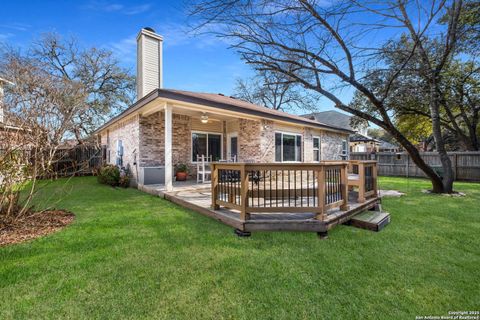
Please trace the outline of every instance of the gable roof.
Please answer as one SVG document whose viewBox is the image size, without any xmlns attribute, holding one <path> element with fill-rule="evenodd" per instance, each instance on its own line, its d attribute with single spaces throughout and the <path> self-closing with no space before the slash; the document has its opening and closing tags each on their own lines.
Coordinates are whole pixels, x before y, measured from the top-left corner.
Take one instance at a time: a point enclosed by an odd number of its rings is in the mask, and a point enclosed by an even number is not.
<svg viewBox="0 0 480 320">
<path fill-rule="evenodd" d="M 158 98 L 164 98 L 189 103 L 204 105 L 222 110 L 226 110 L 250 114 L 274 120 L 278 120 L 315 127 L 343 132 L 347 134 L 354 132 L 345 127 L 337 126 L 328 124 L 314 120 L 280 111 L 271 109 L 247 102 L 233 97 L 229 97 L 221 94 L 205 93 L 179 90 L 169 89 L 156 89 L 136 102 L 117 116 L 113 118 L 96 130 L 94 133 L 97 133 L 122 118 L 138 110 L 150 102 Z"/>
<path fill-rule="evenodd" d="M 352 116 L 333 110 L 328 110 L 330 111 L 317 112 L 304 115 L 302 116 L 308 118 L 313 118 L 316 120 L 332 126 L 346 128 L 355 132 L 355 128 L 352 127 L 350 123 Z"/>
</svg>

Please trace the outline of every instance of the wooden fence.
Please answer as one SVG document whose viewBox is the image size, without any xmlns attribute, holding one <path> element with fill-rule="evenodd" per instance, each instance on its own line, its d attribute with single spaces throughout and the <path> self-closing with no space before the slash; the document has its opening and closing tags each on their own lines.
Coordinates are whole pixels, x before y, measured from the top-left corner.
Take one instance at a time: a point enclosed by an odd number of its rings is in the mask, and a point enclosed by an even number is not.
<svg viewBox="0 0 480 320">
<path fill-rule="evenodd" d="M 401 153 L 381 152 L 372 154 L 363 152 L 358 152 L 354 153 L 350 153 L 350 160 L 377 160 L 378 174 L 385 176 L 423 177 L 426 175 L 413 162 L 410 156 L 406 152 Z M 449 156 L 452 162 L 452 167 L 456 180 L 465 181 L 480 181 L 480 152 L 448 152 Z M 439 155 L 435 152 L 421 152 L 422 157 L 433 169 L 442 174 L 442 169 Z"/>
<path fill-rule="evenodd" d="M 91 146 L 77 146 L 75 147 L 58 149 L 56 152 L 50 169 L 51 175 L 60 177 L 64 176 L 81 175 L 91 175 L 100 167 L 104 164 L 105 156 L 105 151 L 103 147 Z M 32 150 L 22 150 L 25 154 L 25 158 L 30 158 L 30 162 L 34 161 L 31 155 Z M 0 148 L 0 155 L 5 151 Z"/>
</svg>

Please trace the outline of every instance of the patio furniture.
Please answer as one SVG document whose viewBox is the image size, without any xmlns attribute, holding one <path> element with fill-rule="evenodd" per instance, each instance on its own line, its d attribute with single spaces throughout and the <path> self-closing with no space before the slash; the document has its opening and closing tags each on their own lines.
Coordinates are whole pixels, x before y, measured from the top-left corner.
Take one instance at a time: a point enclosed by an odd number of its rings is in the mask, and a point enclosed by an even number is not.
<svg viewBox="0 0 480 320">
<path fill-rule="evenodd" d="M 210 182 L 211 180 L 211 168 L 212 156 L 206 157 L 208 156 L 202 155 L 197 155 L 197 183 L 202 182 L 200 183 Z"/>
</svg>

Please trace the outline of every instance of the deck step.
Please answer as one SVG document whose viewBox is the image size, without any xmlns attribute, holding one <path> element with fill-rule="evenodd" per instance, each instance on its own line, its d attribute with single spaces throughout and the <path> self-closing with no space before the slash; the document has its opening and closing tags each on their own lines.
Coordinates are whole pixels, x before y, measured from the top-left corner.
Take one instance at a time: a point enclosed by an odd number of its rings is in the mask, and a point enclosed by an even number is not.
<svg viewBox="0 0 480 320">
<path fill-rule="evenodd" d="M 381 230 L 390 223 L 390 215 L 388 212 L 376 211 L 370 211 L 368 210 L 363 212 L 356 215 L 350 219 L 349 224 L 352 226 L 364 229 L 375 231 L 377 232 Z"/>
</svg>

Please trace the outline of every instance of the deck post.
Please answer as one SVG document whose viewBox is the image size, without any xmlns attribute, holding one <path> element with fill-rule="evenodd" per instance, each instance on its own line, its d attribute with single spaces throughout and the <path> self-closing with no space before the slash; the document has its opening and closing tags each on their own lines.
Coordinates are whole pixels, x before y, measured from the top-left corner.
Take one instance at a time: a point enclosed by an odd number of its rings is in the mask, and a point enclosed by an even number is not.
<svg viewBox="0 0 480 320">
<path fill-rule="evenodd" d="M 374 192 L 374 196 L 377 197 L 378 195 L 378 190 L 377 179 L 378 173 L 377 162 L 375 162 L 372 166 L 372 172 L 374 184 L 373 183 Z"/>
<path fill-rule="evenodd" d="M 343 201 L 342 205 L 340 207 L 341 210 L 345 211 L 349 210 L 348 201 L 348 164 L 346 164 L 342 166 L 341 171 L 341 194 Z"/>
<path fill-rule="evenodd" d="M 172 151 L 172 116 L 173 118 L 172 111 L 172 106 L 166 102 L 165 106 L 164 115 L 165 124 L 164 122 L 165 148 L 165 155 L 164 153 L 165 161 L 164 160 L 165 168 L 165 187 L 167 191 L 173 191 L 173 174 Z"/>
<path fill-rule="evenodd" d="M 240 198 L 241 196 L 240 203 L 241 207 L 240 214 L 240 219 L 244 221 L 248 220 L 249 216 L 249 215 L 246 211 L 247 206 L 248 208 L 248 175 L 247 173 L 245 164 L 242 164 L 240 168 Z"/>
<path fill-rule="evenodd" d="M 365 167 L 363 162 L 359 162 L 358 165 L 359 187 L 358 185 L 358 202 L 361 203 L 362 203 L 366 201 L 365 194 Z"/>
<path fill-rule="evenodd" d="M 211 165 L 212 172 L 211 173 L 211 189 L 212 205 L 212 209 L 214 210 L 218 210 L 219 206 L 216 202 L 216 201 L 218 197 L 218 170 L 217 166 L 213 163 Z"/>
<path fill-rule="evenodd" d="M 317 173 L 317 188 L 318 196 L 317 194 L 318 202 L 319 212 L 317 212 L 316 219 L 324 221 L 326 217 L 325 212 L 325 171 L 323 166 L 319 166 L 319 169 Z"/>
</svg>

